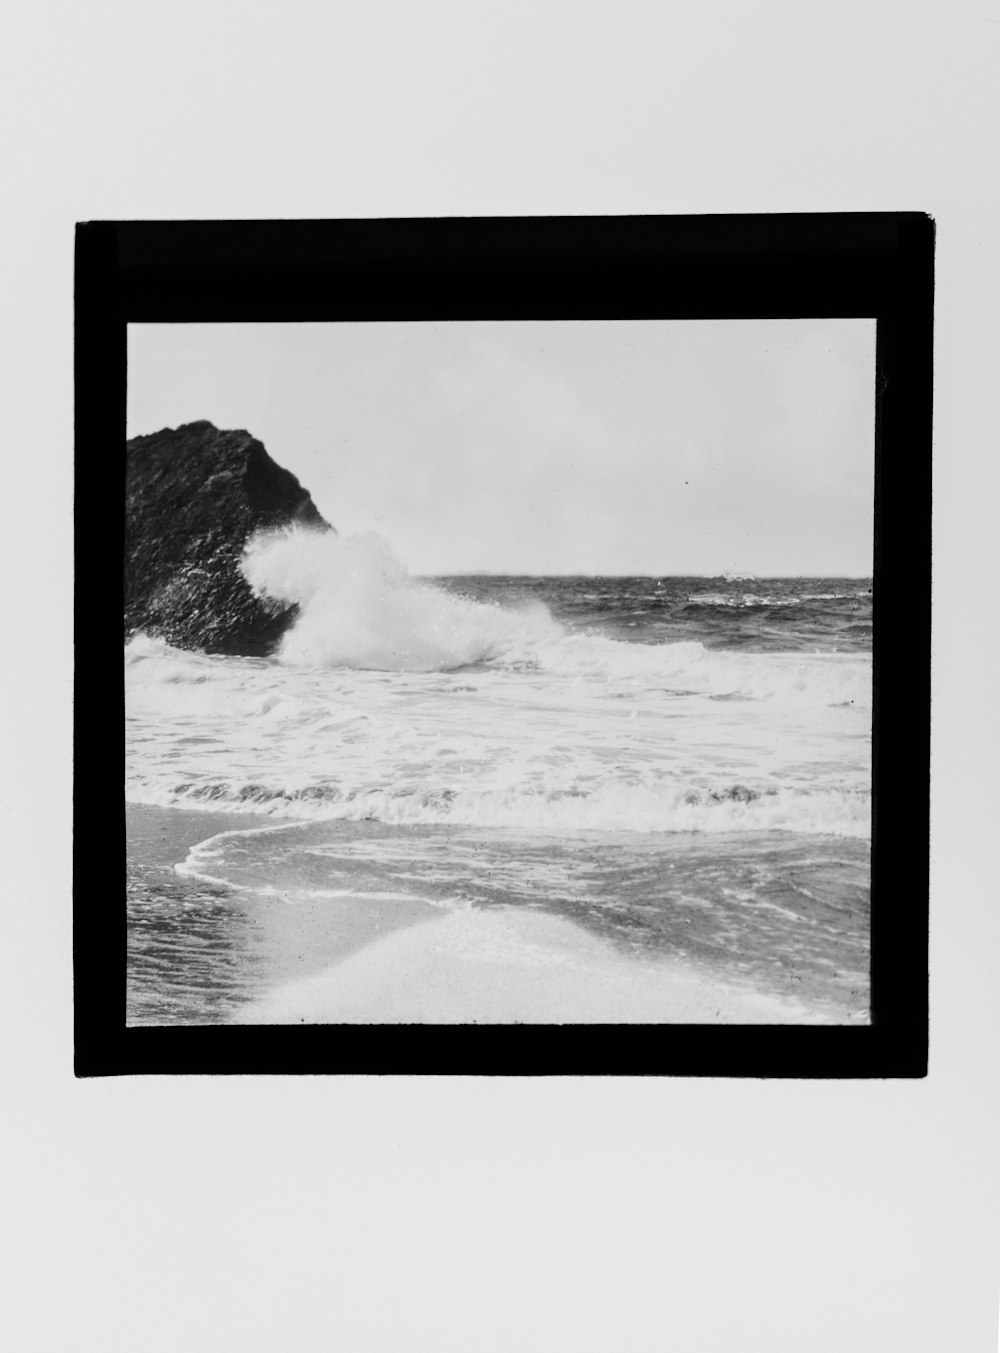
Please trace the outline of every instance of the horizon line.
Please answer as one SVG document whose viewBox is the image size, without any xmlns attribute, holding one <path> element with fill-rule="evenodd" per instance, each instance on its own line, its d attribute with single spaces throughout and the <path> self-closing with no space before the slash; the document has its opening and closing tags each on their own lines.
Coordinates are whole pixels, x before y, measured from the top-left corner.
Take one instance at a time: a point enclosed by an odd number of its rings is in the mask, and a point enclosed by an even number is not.
<svg viewBox="0 0 1000 1353">
<path fill-rule="evenodd" d="M 725 572 L 708 573 L 700 572 L 552 572 L 515 572 L 507 570 L 450 570 L 432 572 L 414 571 L 412 576 L 431 578 L 458 577 L 482 577 L 609 578 L 690 579 L 734 581 L 757 581 L 807 579 L 827 580 L 872 581 L 874 576 L 870 573 L 856 574 L 852 572 L 795 573 L 773 573 L 745 574 L 727 579 Z"/>
</svg>

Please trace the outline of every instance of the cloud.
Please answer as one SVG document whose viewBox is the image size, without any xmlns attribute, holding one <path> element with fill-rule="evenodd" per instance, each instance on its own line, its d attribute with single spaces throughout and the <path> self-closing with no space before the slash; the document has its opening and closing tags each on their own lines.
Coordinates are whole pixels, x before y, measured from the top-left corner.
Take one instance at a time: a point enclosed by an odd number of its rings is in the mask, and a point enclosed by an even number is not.
<svg viewBox="0 0 1000 1353">
<path fill-rule="evenodd" d="M 464 539 L 481 567 L 535 571 L 562 570 L 588 552 L 586 539 L 603 531 L 611 515 L 596 506 L 615 481 L 612 435 L 598 412 L 569 378 L 545 369 L 499 343 L 482 338 L 474 340 L 467 355 L 438 369 L 414 414 L 415 450 L 421 461 L 424 506 L 449 500 L 463 505 L 462 520 L 449 523 L 450 544 Z"/>
<path fill-rule="evenodd" d="M 129 415 L 135 433 L 206 416 L 221 425 L 249 427 L 309 488 L 324 514 L 346 533 L 378 530 L 415 572 L 715 572 L 730 566 L 752 572 L 863 572 L 870 568 L 874 405 L 874 325 L 869 320 L 689 322 L 498 322 L 325 325 L 129 326 Z"/>
</svg>

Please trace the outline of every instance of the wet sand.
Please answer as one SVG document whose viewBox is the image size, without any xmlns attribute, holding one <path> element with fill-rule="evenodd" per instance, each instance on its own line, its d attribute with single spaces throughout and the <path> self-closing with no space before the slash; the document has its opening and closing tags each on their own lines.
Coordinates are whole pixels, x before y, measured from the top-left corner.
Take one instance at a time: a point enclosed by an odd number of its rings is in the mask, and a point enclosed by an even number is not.
<svg viewBox="0 0 1000 1353">
<path fill-rule="evenodd" d="M 800 1004 L 729 982 L 688 962 L 635 960 L 567 919 L 522 909 L 465 907 L 450 912 L 412 898 L 356 892 L 312 897 L 302 886 L 282 891 L 280 874 L 267 878 L 264 893 L 176 870 L 195 846 L 222 833 L 282 828 L 273 817 L 127 805 L 129 960 L 128 1025 L 243 1023 L 268 1024 L 327 1023 L 563 1023 L 752 1024 L 854 1022 L 851 1018 L 824 1016 Z M 353 835 L 366 832 L 362 824 L 340 824 Z"/>
<path fill-rule="evenodd" d="M 678 961 L 643 962 L 623 956 L 610 945 L 563 918 L 525 910 L 465 908 L 440 917 L 434 924 L 407 928 L 380 939 L 316 975 L 280 987 L 238 1012 L 238 1022 L 265 1024 L 399 1023 L 404 1024 L 811 1024 L 829 1022 L 801 1005 L 730 984 Z"/>
<path fill-rule="evenodd" d="M 440 917 L 438 909 L 414 900 L 383 900 L 362 895 L 343 898 L 297 898 L 292 904 L 282 896 L 264 896 L 183 876 L 175 871 L 195 845 L 222 832 L 276 826 L 273 817 L 206 812 L 126 804 L 128 923 L 128 980 L 127 1025 L 229 1023 L 245 1005 L 280 987 L 311 977 L 397 930 Z"/>
</svg>

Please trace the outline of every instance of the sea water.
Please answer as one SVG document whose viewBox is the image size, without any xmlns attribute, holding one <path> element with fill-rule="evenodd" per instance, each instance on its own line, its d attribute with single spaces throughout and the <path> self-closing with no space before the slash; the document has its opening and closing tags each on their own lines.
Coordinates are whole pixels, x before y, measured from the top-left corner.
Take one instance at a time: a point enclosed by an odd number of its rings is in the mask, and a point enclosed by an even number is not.
<svg viewBox="0 0 1000 1353">
<path fill-rule="evenodd" d="M 127 799 L 133 803 L 245 815 L 249 826 L 206 834 L 178 865 L 175 888 L 134 878 L 130 894 L 130 1021 L 260 1020 L 642 1021 L 676 1018 L 856 1022 L 867 1020 L 871 801 L 871 582 L 863 578 L 411 577 L 382 540 L 295 531 L 257 538 L 247 551 L 243 571 L 259 595 L 301 608 L 278 653 L 266 660 L 183 652 L 144 634 L 126 643 Z M 333 930 L 393 909 L 432 918 L 324 965 L 319 951 L 277 971 L 243 959 L 262 946 L 307 949 L 320 921 Z"/>
</svg>

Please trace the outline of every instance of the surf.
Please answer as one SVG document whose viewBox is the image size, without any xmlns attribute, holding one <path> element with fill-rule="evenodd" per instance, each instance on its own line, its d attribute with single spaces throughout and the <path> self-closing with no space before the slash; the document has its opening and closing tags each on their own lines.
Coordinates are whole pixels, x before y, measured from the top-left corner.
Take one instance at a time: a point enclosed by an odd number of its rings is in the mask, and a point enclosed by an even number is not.
<svg viewBox="0 0 1000 1353">
<path fill-rule="evenodd" d="M 514 658 L 538 644 L 558 638 L 563 631 L 542 603 L 531 603 L 513 611 L 455 596 L 426 582 L 413 579 L 385 540 L 374 533 L 347 537 L 293 530 L 258 534 L 249 541 L 242 562 L 243 574 L 258 597 L 299 607 L 300 615 L 279 646 L 278 660 L 290 664 L 396 672 L 429 672 L 450 671 L 503 658 Z"/>
<path fill-rule="evenodd" d="M 348 537 L 291 529 L 253 536 L 242 560 L 243 573 L 258 597 L 299 607 L 299 616 L 281 642 L 277 661 L 290 666 L 421 673 L 450 672 L 482 666 L 603 682 L 631 682 L 660 687 L 666 694 L 696 693 L 719 699 L 735 698 L 871 706 L 871 665 L 828 653 L 761 654 L 722 651 L 666 631 L 657 643 L 634 643 L 600 633 L 592 624 L 572 629 L 557 621 L 537 597 L 504 606 L 474 599 L 411 576 L 384 538 L 371 534 Z"/>
</svg>

